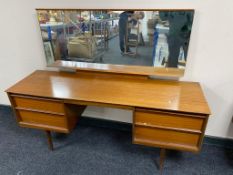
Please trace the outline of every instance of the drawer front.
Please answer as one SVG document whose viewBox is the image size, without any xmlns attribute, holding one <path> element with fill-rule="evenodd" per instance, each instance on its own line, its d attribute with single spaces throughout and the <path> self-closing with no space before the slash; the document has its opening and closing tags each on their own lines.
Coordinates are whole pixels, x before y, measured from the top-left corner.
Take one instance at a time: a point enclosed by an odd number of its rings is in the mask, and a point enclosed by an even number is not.
<svg viewBox="0 0 233 175">
<path fill-rule="evenodd" d="M 47 130 L 48 126 L 62 128 L 67 129 L 67 121 L 65 117 L 66 116 L 61 115 L 57 115 L 44 113 L 29 111 L 23 110 L 17 110 L 17 111 L 19 115 L 19 122 L 30 123 L 32 125 L 34 124 L 35 126 L 40 125 L 40 126 L 45 125 Z"/>
<path fill-rule="evenodd" d="M 188 129 L 200 131 L 202 130 L 202 127 L 204 123 L 204 118 L 203 118 L 192 116 L 178 115 L 180 114 L 170 113 L 154 112 L 148 111 L 150 112 L 140 111 L 135 111 L 134 118 L 135 116 L 134 120 L 135 124 L 143 125 L 145 126 L 150 125 L 155 126 L 166 127 L 175 128 Z"/>
<path fill-rule="evenodd" d="M 134 129 L 134 134 L 133 138 L 134 142 L 142 144 L 156 146 L 168 148 L 179 149 L 184 150 L 182 149 L 193 151 L 197 151 L 198 149 L 198 145 L 201 134 L 188 133 L 170 130 L 161 129 L 151 128 L 140 126 L 135 126 Z"/>
<path fill-rule="evenodd" d="M 49 100 L 41 98 L 28 97 L 14 96 L 13 95 L 13 99 L 15 103 L 17 109 L 18 108 L 23 108 L 36 110 L 40 111 L 44 111 L 58 113 L 64 114 L 64 103 L 63 105 L 62 101 L 56 100 Z"/>
</svg>

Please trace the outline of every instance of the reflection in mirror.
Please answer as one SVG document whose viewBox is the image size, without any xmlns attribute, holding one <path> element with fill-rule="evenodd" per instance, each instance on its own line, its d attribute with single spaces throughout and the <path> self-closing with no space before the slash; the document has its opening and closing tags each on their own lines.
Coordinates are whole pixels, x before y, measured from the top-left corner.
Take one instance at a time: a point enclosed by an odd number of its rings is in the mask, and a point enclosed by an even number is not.
<svg viewBox="0 0 233 175">
<path fill-rule="evenodd" d="M 107 64 L 130 65 L 135 65 L 161 67 L 171 67 L 184 69 L 186 64 L 189 43 L 192 26 L 194 10 L 147 10 L 137 11 L 129 10 L 125 11 L 115 10 L 61 10 L 39 9 L 37 11 L 43 42 L 47 62 L 48 66 L 57 60 L 62 60 L 84 62 L 90 62 Z"/>
</svg>

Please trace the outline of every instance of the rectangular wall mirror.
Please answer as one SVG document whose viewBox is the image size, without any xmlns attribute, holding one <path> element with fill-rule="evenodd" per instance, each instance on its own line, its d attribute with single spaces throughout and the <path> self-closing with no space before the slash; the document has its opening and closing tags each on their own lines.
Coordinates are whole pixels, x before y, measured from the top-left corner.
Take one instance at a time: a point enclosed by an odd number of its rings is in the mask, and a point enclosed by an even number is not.
<svg viewBox="0 0 233 175">
<path fill-rule="evenodd" d="M 131 65 L 159 67 L 167 67 L 185 69 L 187 58 L 194 13 L 194 10 L 157 10 L 138 10 L 117 10 L 97 9 L 93 10 L 75 9 L 37 9 L 37 13 L 42 37 L 47 64 L 49 65 L 58 60 L 99 63 L 104 64 Z"/>
</svg>

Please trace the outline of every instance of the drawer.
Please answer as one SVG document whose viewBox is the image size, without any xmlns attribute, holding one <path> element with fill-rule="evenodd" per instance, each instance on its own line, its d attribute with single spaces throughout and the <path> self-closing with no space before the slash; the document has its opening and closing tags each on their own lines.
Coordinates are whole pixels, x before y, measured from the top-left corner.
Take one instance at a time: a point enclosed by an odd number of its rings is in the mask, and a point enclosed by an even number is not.
<svg viewBox="0 0 233 175">
<path fill-rule="evenodd" d="M 175 149 L 191 151 L 198 151 L 198 144 L 201 136 L 200 134 L 192 133 L 181 132 L 177 131 L 161 129 L 151 128 L 146 127 L 142 126 L 135 126 L 134 129 L 133 141 L 136 143 L 146 145 L 162 147 L 171 149 Z"/>
<path fill-rule="evenodd" d="M 201 131 L 204 123 L 204 118 L 199 117 L 197 116 L 185 115 L 181 115 L 174 113 L 167 113 L 152 111 L 135 111 L 134 116 L 134 120 L 135 124 L 147 126 L 147 125 L 165 127 L 174 128 L 187 129 L 192 130 L 196 130 Z"/>
<path fill-rule="evenodd" d="M 39 127 L 40 129 L 47 129 L 51 127 L 52 130 L 55 126 L 59 132 L 59 127 L 62 131 L 62 129 L 67 129 L 67 120 L 65 116 L 63 115 L 59 115 L 43 113 L 31 111 L 23 110 L 17 110 L 19 118 L 19 123 L 26 123 L 31 125 L 32 126 Z M 44 125 L 44 128 L 43 127 Z"/>
<path fill-rule="evenodd" d="M 15 103 L 17 109 L 18 108 L 23 108 L 36 110 L 40 111 L 44 111 L 58 113 L 64 114 L 64 105 L 62 101 L 56 100 L 47 99 L 41 98 L 28 97 L 18 96 L 13 96 L 13 99 Z"/>
</svg>

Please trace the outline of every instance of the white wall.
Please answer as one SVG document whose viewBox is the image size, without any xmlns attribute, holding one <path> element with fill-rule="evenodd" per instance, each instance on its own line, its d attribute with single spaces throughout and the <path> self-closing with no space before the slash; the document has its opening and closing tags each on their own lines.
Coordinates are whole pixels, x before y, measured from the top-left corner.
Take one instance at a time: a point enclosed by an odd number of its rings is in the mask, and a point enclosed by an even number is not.
<svg viewBox="0 0 233 175">
<path fill-rule="evenodd" d="M 42 0 L 7 0 L 9 1 L 0 0 L 0 67 L 0 104 L 10 104 L 4 90 L 36 69 L 45 69 L 45 61 L 41 38 L 35 12 L 35 8 L 125 8 L 192 8 L 196 10 L 189 52 L 187 67 L 183 80 L 200 82 L 203 88 L 207 99 L 212 110 L 212 114 L 209 121 L 207 129 L 207 135 L 222 137 L 233 137 L 233 126 L 231 121 L 233 113 L 233 0 L 197 0 L 193 1 L 181 0 L 136 0 L 132 1 L 128 0 L 100 0 L 96 1 L 90 0 L 58 0 L 54 1 Z M 97 108 L 93 107 L 88 109 L 85 113 L 85 115 L 129 122 L 131 122 L 131 112 L 122 110 L 105 108 Z"/>
</svg>

